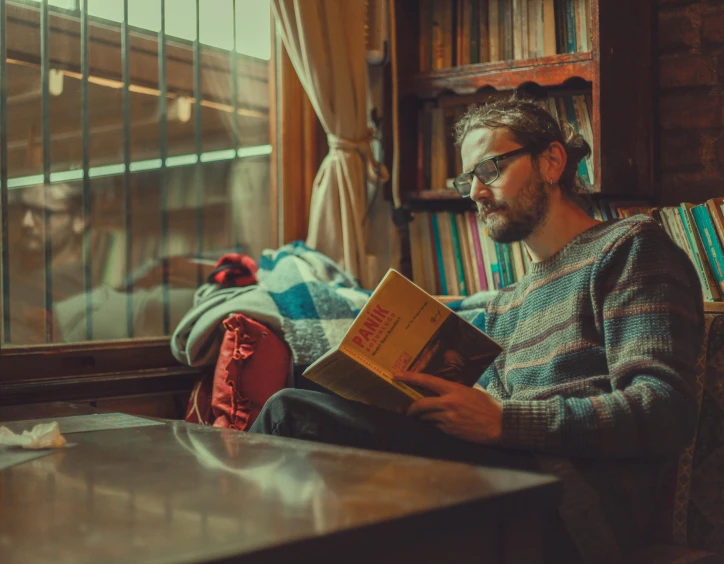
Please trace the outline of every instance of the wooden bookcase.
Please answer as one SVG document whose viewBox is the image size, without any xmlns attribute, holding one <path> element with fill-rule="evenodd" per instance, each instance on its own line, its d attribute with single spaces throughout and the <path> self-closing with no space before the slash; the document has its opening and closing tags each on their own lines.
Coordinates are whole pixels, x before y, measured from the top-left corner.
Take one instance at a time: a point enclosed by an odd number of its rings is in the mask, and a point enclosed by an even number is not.
<svg viewBox="0 0 724 564">
<path fill-rule="evenodd" d="M 652 35 L 655 17 L 652 0 L 591 0 L 592 32 L 592 49 L 587 52 L 568 53 L 534 59 L 514 60 L 475 64 L 420 72 L 420 0 L 395 0 L 396 12 L 401 189 L 405 203 L 411 211 L 460 210 L 475 209 L 471 201 L 461 199 L 454 191 L 435 189 L 429 185 L 425 191 L 418 191 L 418 114 L 426 102 L 458 97 L 462 103 L 482 101 L 492 92 L 513 91 L 520 88 L 553 94 L 570 88 L 590 94 L 592 101 L 593 150 L 594 176 L 591 192 L 607 196 L 652 199 L 656 193 L 656 161 L 654 137 L 654 79 L 652 51 Z M 402 269 L 409 277 L 411 271 L 408 236 L 403 232 Z"/>
</svg>

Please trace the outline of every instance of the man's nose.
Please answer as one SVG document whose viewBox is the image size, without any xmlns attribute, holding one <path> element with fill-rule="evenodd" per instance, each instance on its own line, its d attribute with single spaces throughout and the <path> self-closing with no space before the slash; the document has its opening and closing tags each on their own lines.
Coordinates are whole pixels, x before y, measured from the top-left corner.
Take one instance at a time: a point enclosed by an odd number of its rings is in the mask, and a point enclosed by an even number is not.
<svg viewBox="0 0 724 564">
<path fill-rule="evenodd" d="M 24 215 L 23 218 L 22 225 L 25 227 L 35 227 L 36 223 L 33 214 L 31 210 L 26 210 Z"/>
<path fill-rule="evenodd" d="M 489 187 L 484 184 L 475 176 L 473 176 L 473 180 L 471 186 L 470 198 L 476 202 L 480 202 L 484 200 L 489 200 L 493 199 L 492 192 Z"/>
</svg>

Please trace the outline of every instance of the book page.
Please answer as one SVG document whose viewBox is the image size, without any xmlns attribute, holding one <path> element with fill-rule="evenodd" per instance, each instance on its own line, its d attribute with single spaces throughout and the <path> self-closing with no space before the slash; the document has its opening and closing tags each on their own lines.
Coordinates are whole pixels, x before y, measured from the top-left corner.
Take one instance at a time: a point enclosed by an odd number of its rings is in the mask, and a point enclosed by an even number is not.
<svg viewBox="0 0 724 564">
<path fill-rule="evenodd" d="M 350 357 L 338 349 L 332 349 L 317 361 L 304 372 L 304 377 L 328 389 L 345 398 L 391 410 L 407 409 L 419 394 L 410 390 L 416 397 L 406 394 L 401 388 L 410 388 L 400 383 L 392 383 L 388 379 L 377 374 L 371 369 Z"/>
</svg>

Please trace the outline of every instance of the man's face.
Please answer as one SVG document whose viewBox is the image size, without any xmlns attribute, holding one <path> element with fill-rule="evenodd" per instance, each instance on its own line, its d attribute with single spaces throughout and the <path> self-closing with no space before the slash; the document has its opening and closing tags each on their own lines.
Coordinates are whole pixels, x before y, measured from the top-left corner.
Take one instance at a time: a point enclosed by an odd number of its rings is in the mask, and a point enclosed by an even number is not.
<svg viewBox="0 0 724 564">
<path fill-rule="evenodd" d="M 21 196 L 22 204 L 21 208 L 23 236 L 22 241 L 25 250 L 32 253 L 37 253 L 43 251 L 45 234 L 44 227 L 46 209 L 48 217 L 48 232 L 52 250 L 63 249 L 77 236 L 79 231 L 80 211 L 74 199 L 68 196 L 68 187 L 61 185 L 50 185 L 48 189 L 48 198 L 45 202 L 44 186 L 36 186 L 25 189 Z"/>
<path fill-rule="evenodd" d="M 477 204 L 479 218 L 486 223 L 490 237 L 497 242 L 503 243 L 524 240 L 544 223 L 548 209 L 549 193 L 534 161 L 532 156 L 527 153 L 499 162 L 500 176 L 487 187 L 474 177 L 470 196 Z M 520 144 L 514 141 L 510 132 L 504 128 L 495 129 L 477 129 L 468 133 L 461 146 L 463 170 L 472 170 L 478 162 L 488 157 L 500 155 L 519 148 Z"/>
</svg>

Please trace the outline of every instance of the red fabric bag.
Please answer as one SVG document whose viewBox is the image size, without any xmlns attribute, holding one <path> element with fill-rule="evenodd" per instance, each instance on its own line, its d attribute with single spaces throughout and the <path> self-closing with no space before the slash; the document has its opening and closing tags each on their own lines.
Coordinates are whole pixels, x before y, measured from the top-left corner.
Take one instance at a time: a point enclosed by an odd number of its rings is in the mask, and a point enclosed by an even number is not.
<svg viewBox="0 0 724 564">
<path fill-rule="evenodd" d="M 222 322 L 226 331 L 221 346 L 211 386 L 202 379 L 198 382 L 190 399 L 186 421 L 210 423 L 217 427 L 247 430 L 252 425 L 265 403 L 273 394 L 287 386 L 291 363 L 291 355 L 285 343 L 263 325 L 241 314 L 237 314 Z M 211 413 L 209 419 L 200 422 L 209 411 L 205 408 L 210 393 Z"/>
</svg>

